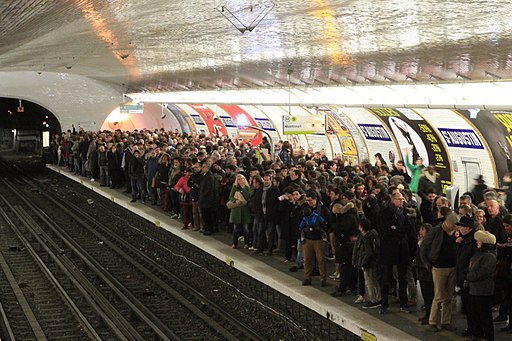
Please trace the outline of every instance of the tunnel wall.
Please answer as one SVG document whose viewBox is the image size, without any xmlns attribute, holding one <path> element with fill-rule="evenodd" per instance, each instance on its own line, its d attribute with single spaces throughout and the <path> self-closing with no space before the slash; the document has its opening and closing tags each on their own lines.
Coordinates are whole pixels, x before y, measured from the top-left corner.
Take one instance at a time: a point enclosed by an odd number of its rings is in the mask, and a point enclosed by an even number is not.
<svg viewBox="0 0 512 341">
<path fill-rule="evenodd" d="M 405 159 L 404 148 L 410 144 L 415 145 L 415 151 L 409 153 L 410 159 L 419 156 L 424 157 L 425 163 L 434 164 L 442 177 L 444 187 L 455 185 L 460 188 L 460 193 L 471 190 L 476 176 L 482 173 L 487 184 L 492 187 L 499 187 L 501 179 L 507 170 L 507 163 L 503 152 L 504 146 L 512 149 L 512 113 L 501 111 L 492 112 L 483 110 L 475 117 L 475 112 L 444 109 L 420 109 L 386 108 L 373 109 L 330 106 L 321 107 L 291 106 L 291 115 L 312 115 L 327 114 L 327 127 L 325 133 L 310 135 L 285 135 L 283 131 L 282 116 L 290 114 L 287 106 L 175 104 L 168 103 L 164 105 L 166 116 L 163 120 L 160 116 L 160 104 L 141 115 L 127 115 L 138 117 L 129 120 L 135 129 L 148 128 L 163 128 L 167 130 L 177 129 L 184 132 L 195 131 L 201 133 L 226 135 L 236 140 L 239 130 L 244 130 L 247 125 L 255 125 L 269 134 L 274 144 L 279 140 L 286 140 L 290 141 L 296 154 L 305 152 L 309 149 L 316 151 L 323 149 L 329 158 L 337 157 L 347 159 L 353 165 L 365 160 L 375 163 L 375 154 L 380 153 L 388 164 Z M 261 141 L 262 134 L 258 133 L 252 144 L 257 146 Z M 102 128 L 111 130 L 106 121 Z"/>
</svg>

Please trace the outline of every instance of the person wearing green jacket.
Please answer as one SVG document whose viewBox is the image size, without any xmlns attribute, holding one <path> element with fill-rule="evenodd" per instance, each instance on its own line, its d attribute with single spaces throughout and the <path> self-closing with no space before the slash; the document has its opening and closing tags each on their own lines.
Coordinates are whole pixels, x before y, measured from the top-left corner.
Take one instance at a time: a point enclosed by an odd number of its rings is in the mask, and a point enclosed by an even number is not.
<svg viewBox="0 0 512 341">
<path fill-rule="evenodd" d="M 238 240 L 240 234 L 243 234 L 245 243 L 244 247 L 249 248 L 249 231 L 248 226 L 252 219 L 249 207 L 247 204 L 251 196 L 251 189 L 244 175 L 238 174 L 232 187 L 229 197 L 229 200 L 237 205 L 231 208 L 229 222 L 233 224 L 233 237 L 232 248 L 237 248 Z"/>
<path fill-rule="evenodd" d="M 423 159 L 420 157 L 417 158 L 414 165 L 410 163 L 409 158 L 409 148 L 404 148 L 403 153 L 404 151 L 406 166 L 408 167 L 412 174 L 411 178 L 412 178 L 410 183 L 409 185 L 410 189 L 413 193 L 417 193 L 418 191 L 420 179 L 422 175 L 422 171 L 424 167 L 423 164 Z"/>
</svg>

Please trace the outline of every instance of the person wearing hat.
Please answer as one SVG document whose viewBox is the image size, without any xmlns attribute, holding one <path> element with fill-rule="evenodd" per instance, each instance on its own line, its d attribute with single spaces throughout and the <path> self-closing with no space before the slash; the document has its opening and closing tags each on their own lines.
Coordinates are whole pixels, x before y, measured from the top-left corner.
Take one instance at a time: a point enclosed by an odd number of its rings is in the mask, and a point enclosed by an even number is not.
<svg viewBox="0 0 512 341">
<path fill-rule="evenodd" d="M 458 229 L 455 233 L 457 248 L 456 273 L 456 286 L 461 288 L 460 294 L 463 312 L 468 312 L 471 308 L 470 303 L 469 288 L 463 285 L 466 278 L 468 268 L 471 257 L 477 252 L 476 242 L 474 238 L 475 230 L 475 223 L 474 219 L 466 216 L 462 216 L 457 224 Z M 467 327 L 462 336 L 472 336 L 474 328 L 466 314 L 467 322 Z"/>
<path fill-rule="evenodd" d="M 472 327 L 473 336 L 480 339 L 490 340 L 494 340 L 494 331 L 492 313 L 494 286 L 493 274 L 495 272 L 497 260 L 496 251 L 496 237 L 488 231 L 477 231 L 474 235 L 477 244 L 478 252 L 472 256 L 470 260 L 465 285 L 469 288 L 470 302 L 470 308 L 466 313 Z"/>
</svg>

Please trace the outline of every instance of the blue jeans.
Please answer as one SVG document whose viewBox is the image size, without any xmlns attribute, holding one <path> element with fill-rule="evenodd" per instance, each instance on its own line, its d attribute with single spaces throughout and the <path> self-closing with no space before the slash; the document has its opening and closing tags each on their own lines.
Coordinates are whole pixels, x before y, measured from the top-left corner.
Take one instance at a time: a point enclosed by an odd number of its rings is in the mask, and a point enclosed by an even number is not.
<svg viewBox="0 0 512 341">
<path fill-rule="evenodd" d="M 263 226 L 263 217 L 258 216 L 254 216 L 254 220 L 252 228 L 253 233 L 252 246 L 258 249 L 259 247 L 259 237 L 260 231 L 264 230 L 263 229 L 262 224 Z"/>
<path fill-rule="evenodd" d="M 105 186 L 109 185 L 108 168 L 108 166 L 100 166 L 100 184 L 104 186 Z"/>
<path fill-rule="evenodd" d="M 131 176 L 131 188 L 132 200 L 138 199 L 137 198 L 137 196 L 140 195 L 140 199 L 144 202 L 146 194 L 144 176 Z"/>
<path fill-rule="evenodd" d="M 233 245 L 237 246 L 238 244 L 238 239 L 241 233 L 242 233 L 244 237 L 244 241 L 245 245 L 249 245 L 249 239 L 248 234 L 249 236 L 248 224 L 234 224 L 233 227 L 233 231 L 232 238 L 233 236 L 232 243 Z"/>
</svg>

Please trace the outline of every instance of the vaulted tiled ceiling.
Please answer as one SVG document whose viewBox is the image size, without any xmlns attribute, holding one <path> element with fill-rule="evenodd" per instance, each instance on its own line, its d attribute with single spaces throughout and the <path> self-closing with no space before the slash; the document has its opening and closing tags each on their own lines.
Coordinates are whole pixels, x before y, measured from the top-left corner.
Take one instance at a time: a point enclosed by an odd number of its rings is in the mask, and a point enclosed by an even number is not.
<svg viewBox="0 0 512 341">
<path fill-rule="evenodd" d="M 167 91 L 300 85 L 317 85 L 467 81 L 486 81 L 512 78 L 512 1 L 378 0 L 195 0 L 1 0 L 0 5 L 0 71 L 21 71 L 71 73 L 104 81 L 119 87 L 120 91 Z"/>
</svg>

